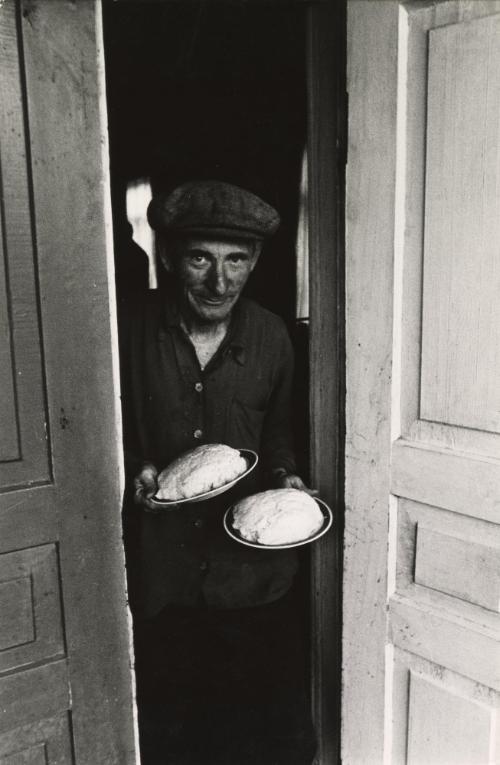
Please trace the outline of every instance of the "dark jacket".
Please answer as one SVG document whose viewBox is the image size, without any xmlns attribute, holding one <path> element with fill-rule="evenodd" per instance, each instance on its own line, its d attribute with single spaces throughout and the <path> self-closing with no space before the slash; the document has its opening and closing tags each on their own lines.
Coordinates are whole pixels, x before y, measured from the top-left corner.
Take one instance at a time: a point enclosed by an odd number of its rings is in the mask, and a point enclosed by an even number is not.
<svg viewBox="0 0 500 765">
<path fill-rule="evenodd" d="M 173 298 L 166 293 L 154 291 L 121 322 L 122 389 L 128 498 L 132 496 L 131 482 L 144 462 L 151 462 L 160 470 L 180 454 L 202 443 L 224 443 L 236 448 L 248 448 L 257 451 L 260 457 L 259 468 L 233 490 L 204 503 L 183 505 L 160 515 L 148 514 L 126 500 L 127 540 L 131 595 L 136 609 L 150 616 L 169 603 L 196 605 L 202 598 L 209 606 L 233 608 L 261 604 L 280 598 L 289 588 L 296 568 L 296 558 L 292 551 L 263 551 L 245 547 L 230 539 L 222 529 L 223 512 L 237 499 L 265 488 L 270 471 L 281 466 L 291 473 L 295 471 L 290 432 L 290 402 L 293 368 L 293 353 L 283 320 L 251 301 L 241 298 L 233 313 L 233 320 L 226 339 L 206 368 L 202 371 L 191 343 L 181 327 L 179 314 Z"/>
</svg>

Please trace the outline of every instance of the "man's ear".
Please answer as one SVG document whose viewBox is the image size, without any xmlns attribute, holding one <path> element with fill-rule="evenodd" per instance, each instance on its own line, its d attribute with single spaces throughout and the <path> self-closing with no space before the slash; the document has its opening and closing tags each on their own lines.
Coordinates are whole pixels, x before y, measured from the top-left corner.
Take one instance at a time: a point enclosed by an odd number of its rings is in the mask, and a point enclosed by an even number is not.
<svg viewBox="0 0 500 765">
<path fill-rule="evenodd" d="M 163 238 L 162 238 L 157 241 L 157 252 L 160 260 L 163 266 L 167 272 L 172 273 L 174 269 L 173 266 L 173 259 L 172 246 L 167 246 L 167 244 Z"/>
<path fill-rule="evenodd" d="M 254 244 L 251 270 L 252 272 L 257 263 L 262 250 L 263 245 L 263 241 L 256 241 Z"/>
</svg>

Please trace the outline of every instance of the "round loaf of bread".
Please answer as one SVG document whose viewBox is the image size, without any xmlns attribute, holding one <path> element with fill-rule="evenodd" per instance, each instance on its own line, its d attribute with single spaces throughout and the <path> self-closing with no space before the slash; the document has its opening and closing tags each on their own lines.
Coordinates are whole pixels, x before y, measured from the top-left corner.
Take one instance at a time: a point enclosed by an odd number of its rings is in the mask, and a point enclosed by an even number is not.
<svg viewBox="0 0 500 765">
<path fill-rule="evenodd" d="M 205 444 L 185 453 L 175 460 L 162 471 L 158 477 L 158 491 L 155 499 L 172 501 L 182 499 L 187 499 L 221 487 L 237 478 L 247 470 L 247 463 L 238 450 L 223 444 Z"/>
<path fill-rule="evenodd" d="M 324 521 L 324 516 L 315 500 L 305 492 L 295 489 L 279 489 L 265 491 L 246 498 L 237 503 L 233 509 L 233 527 L 245 540 L 265 545 L 280 545 L 291 544 L 305 540 L 320 530 Z"/>
</svg>

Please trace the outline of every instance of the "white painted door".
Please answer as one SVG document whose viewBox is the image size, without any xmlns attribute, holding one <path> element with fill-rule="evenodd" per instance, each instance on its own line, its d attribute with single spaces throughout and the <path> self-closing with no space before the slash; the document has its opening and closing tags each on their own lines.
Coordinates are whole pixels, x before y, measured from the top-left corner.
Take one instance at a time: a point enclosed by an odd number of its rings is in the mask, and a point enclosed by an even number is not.
<svg viewBox="0 0 500 765">
<path fill-rule="evenodd" d="M 490 0 L 400 3 L 395 0 L 350 0 L 348 11 L 349 144 L 347 206 L 347 413 L 343 689 L 343 764 L 481 765 L 500 762 L 500 38 L 500 3 Z"/>
</svg>

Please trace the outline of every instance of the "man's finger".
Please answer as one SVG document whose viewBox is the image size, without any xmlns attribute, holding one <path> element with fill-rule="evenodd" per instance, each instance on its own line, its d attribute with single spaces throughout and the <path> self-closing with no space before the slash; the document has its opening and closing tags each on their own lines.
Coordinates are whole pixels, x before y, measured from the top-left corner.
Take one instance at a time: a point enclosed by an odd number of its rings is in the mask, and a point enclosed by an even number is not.
<svg viewBox="0 0 500 765">
<path fill-rule="evenodd" d="M 135 503 L 154 509 L 154 505 L 149 501 L 154 495 L 154 490 L 153 492 L 145 490 L 146 489 L 142 486 L 136 488 L 134 496 Z"/>
<path fill-rule="evenodd" d="M 140 496 L 142 498 L 150 498 L 154 496 L 157 490 L 157 486 L 155 482 L 151 481 L 145 482 L 146 481 L 136 479 L 134 482 L 135 494 Z"/>
<path fill-rule="evenodd" d="M 306 488 L 303 490 L 311 496 L 315 497 L 319 495 L 319 491 L 315 489 L 310 489 Z"/>
</svg>

